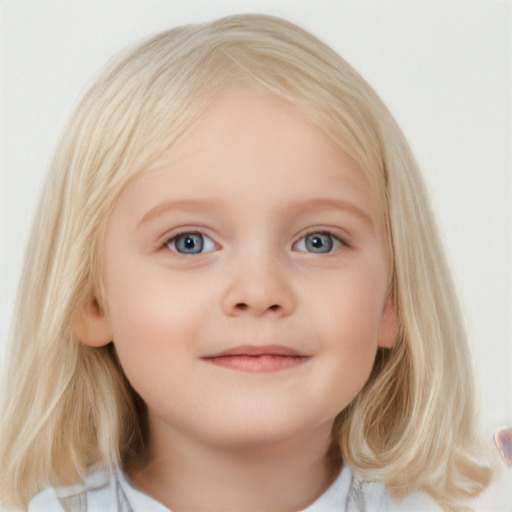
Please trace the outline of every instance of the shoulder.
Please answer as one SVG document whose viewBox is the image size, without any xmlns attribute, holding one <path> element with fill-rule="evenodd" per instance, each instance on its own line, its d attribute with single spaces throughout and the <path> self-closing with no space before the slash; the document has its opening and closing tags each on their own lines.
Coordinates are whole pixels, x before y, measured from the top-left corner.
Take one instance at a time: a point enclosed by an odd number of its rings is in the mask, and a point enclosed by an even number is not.
<svg viewBox="0 0 512 512">
<path fill-rule="evenodd" d="M 54 488 L 48 488 L 38 494 L 30 501 L 28 509 L 29 512 L 62 512 L 62 508 L 60 505 L 57 497 Z"/>
<path fill-rule="evenodd" d="M 98 471 L 86 477 L 83 483 L 64 487 L 48 488 L 38 494 L 30 501 L 29 505 L 28 512 L 86 512 L 107 511 L 112 509 L 109 506 L 109 500 L 111 481 L 109 474 L 103 471 Z"/>
<path fill-rule="evenodd" d="M 122 472 L 112 472 L 98 471 L 85 478 L 84 483 L 65 487 L 46 489 L 33 498 L 29 505 L 28 512 L 132 512 L 136 511 L 153 512 L 170 512 L 165 507 L 131 487 Z M 425 494 L 417 493 L 399 501 L 393 500 L 387 493 L 384 485 L 379 482 L 361 480 L 352 476 L 349 468 L 345 467 L 328 491 L 306 511 L 344 509 L 349 512 L 441 512 L 441 508 Z"/>
<path fill-rule="evenodd" d="M 347 512 L 356 512 L 363 510 L 370 512 L 442 512 L 442 508 L 431 498 L 427 495 L 423 493 L 415 493 L 400 500 L 396 500 L 390 497 L 386 490 L 385 486 L 380 482 L 372 481 L 365 481 L 355 478 L 352 483 L 347 502 Z"/>
<path fill-rule="evenodd" d="M 337 478 L 327 490 L 312 504 L 302 512 L 325 512 L 329 511 L 362 512 L 442 512 L 441 508 L 429 497 L 422 493 L 416 493 L 398 501 L 390 498 L 383 483 L 376 481 L 365 481 L 354 476 L 349 466 L 344 466 Z"/>
<path fill-rule="evenodd" d="M 147 512 L 170 512 L 165 507 L 151 498 L 141 493 L 132 487 L 122 472 L 110 469 L 110 471 L 97 471 L 86 477 L 83 483 L 66 487 L 50 488 L 46 489 L 34 497 L 29 504 L 28 512 Z"/>
</svg>

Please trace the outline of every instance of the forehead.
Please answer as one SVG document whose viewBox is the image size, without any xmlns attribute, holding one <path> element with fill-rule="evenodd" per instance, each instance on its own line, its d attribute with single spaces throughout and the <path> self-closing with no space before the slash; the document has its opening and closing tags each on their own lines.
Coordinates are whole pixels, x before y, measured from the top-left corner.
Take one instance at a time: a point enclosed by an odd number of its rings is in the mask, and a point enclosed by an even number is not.
<svg viewBox="0 0 512 512">
<path fill-rule="evenodd" d="M 366 222 L 376 231 L 380 231 L 380 216 L 365 174 L 354 160 L 322 129 L 290 102 L 273 93 L 243 85 L 224 88 L 206 110 L 185 134 L 148 166 L 123 190 L 114 206 L 113 217 L 125 216 L 130 224 L 137 224 L 160 211 L 167 212 L 178 205 L 180 210 L 196 213 L 200 210 L 206 215 L 220 215 L 229 214 L 252 221 L 252 216 L 268 213 L 270 219 L 284 222 L 293 215 L 332 209 L 340 209 L 353 214 Z"/>
<path fill-rule="evenodd" d="M 315 185 L 333 187 L 337 182 L 349 184 L 363 194 L 367 193 L 369 186 L 365 174 L 354 160 L 322 129 L 291 103 L 273 93 L 243 85 L 233 85 L 222 90 L 207 110 L 186 134 L 143 171 L 141 178 L 149 182 L 172 172 L 174 187 L 179 187 L 181 182 L 195 180 L 195 190 L 208 189 L 222 176 L 228 175 L 231 182 L 252 190 L 259 189 L 283 193 L 292 189 L 298 193 L 304 186 L 308 191 Z M 319 172 L 325 168 L 332 172 Z M 266 175 L 269 168 L 272 175 Z"/>
</svg>

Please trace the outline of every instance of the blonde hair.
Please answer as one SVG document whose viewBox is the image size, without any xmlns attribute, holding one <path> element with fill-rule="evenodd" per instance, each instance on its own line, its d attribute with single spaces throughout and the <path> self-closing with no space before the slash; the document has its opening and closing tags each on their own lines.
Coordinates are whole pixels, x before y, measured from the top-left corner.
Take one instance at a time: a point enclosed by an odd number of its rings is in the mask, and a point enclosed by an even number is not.
<svg viewBox="0 0 512 512">
<path fill-rule="evenodd" d="M 105 70 L 79 103 L 60 139 L 37 211 L 26 256 L 13 326 L 12 341 L 4 378 L 0 426 L 0 502 L 25 508 L 31 497 L 45 487 L 78 482 L 94 467 L 103 464 L 125 464 L 144 456 L 144 405 L 126 380 L 112 345 L 98 349 L 84 346 L 73 333 L 71 320 L 79 304 L 93 296 L 101 306 L 105 301 L 99 270 L 103 227 L 121 190 L 195 123 L 225 85 L 238 81 L 267 89 L 293 103 L 319 125 L 356 160 L 366 174 L 379 205 L 387 235 L 392 271 L 392 289 L 399 320 L 399 335 L 392 351 L 379 351 L 371 377 L 357 398 L 337 417 L 332 435 L 346 461 L 362 478 L 382 480 L 393 495 L 401 496 L 422 489 L 446 508 L 458 510 L 464 500 L 479 493 L 490 480 L 490 470 L 480 457 L 473 398 L 474 379 L 470 352 L 454 289 L 417 166 L 401 131 L 375 92 L 340 56 L 309 33 L 281 19 L 260 15 L 239 15 L 200 25 L 180 27 L 158 35 L 120 57 Z"/>
</svg>

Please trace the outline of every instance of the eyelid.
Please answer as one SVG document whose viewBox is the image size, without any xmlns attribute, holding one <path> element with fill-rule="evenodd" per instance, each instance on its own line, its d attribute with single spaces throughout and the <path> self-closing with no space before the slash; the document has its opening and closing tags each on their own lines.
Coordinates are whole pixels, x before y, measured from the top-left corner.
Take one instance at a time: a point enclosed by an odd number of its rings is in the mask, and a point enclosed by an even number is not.
<svg viewBox="0 0 512 512">
<path fill-rule="evenodd" d="M 317 234 L 320 235 L 326 235 L 331 237 L 342 247 L 351 249 L 352 245 L 349 239 L 348 235 L 342 235 L 333 231 L 339 231 L 332 228 L 319 228 L 315 229 L 311 229 L 304 233 L 299 236 L 292 245 L 292 251 L 298 243 L 306 239 L 308 236 Z M 331 251 L 323 254 L 332 254 L 335 250 L 340 248 L 339 246 Z M 308 251 L 296 251 L 299 252 L 310 252 Z"/>
<path fill-rule="evenodd" d="M 177 254 L 186 256 L 191 255 L 206 254 L 217 250 L 221 247 L 219 243 L 215 241 L 213 237 L 206 233 L 204 228 L 185 227 L 181 228 L 177 228 L 169 233 L 168 233 L 162 238 L 162 242 L 158 244 L 161 249 L 165 249 Z M 180 237 L 188 234 L 193 235 L 191 234 L 199 235 L 211 241 L 214 246 L 211 250 L 203 251 L 196 253 L 183 253 L 169 247 L 169 245 Z"/>
<path fill-rule="evenodd" d="M 162 237 L 158 243 L 158 248 L 169 250 L 169 244 L 181 236 L 187 234 L 198 234 L 212 241 L 215 246 L 215 249 L 197 254 L 205 254 L 221 248 L 221 245 L 209 233 L 207 228 L 200 228 L 189 226 L 182 227 L 176 228 Z M 339 233 L 340 229 L 338 228 L 330 228 L 321 227 L 317 228 L 313 228 L 301 234 L 291 245 L 292 250 L 302 240 L 313 234 L 319 234 L 331 236 L 341 247 L 350 248 L 353 246 L 349 236 L 344 233 Z M 178 254 L 184 254 L 177 251 L 172 251 Z M 306 251 L 298 251 L 301 252 L 308 252 Z"/>
</svg>

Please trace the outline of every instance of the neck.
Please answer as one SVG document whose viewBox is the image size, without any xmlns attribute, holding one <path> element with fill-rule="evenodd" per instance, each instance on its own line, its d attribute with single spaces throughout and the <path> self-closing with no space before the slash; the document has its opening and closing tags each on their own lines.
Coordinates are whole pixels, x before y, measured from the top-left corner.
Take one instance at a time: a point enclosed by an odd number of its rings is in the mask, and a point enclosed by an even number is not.
<svg viewBox="0 0 512 512">
<path fill-rule="evenodd" d="M 340 462 L 335 450 L 330 446 L 331 424 L 326 424 L 312 432 L 301 433 L 281 441 L 232 446 L 217 444 L 213 445 L 199 443 L 176 431 L 171 434 L 168 429 L 152 425 L 148 461 L 142 468 L 131 471 L 132 480 L 136 487 L 175 512 L 194 510 L 211 511 L 236 510 L 240 512 L 252 510 L 267 511 L 273 510 L 294 511 L 305 508 L 317 499 L 335 479 L 340 469 Z"/>
</svg>

